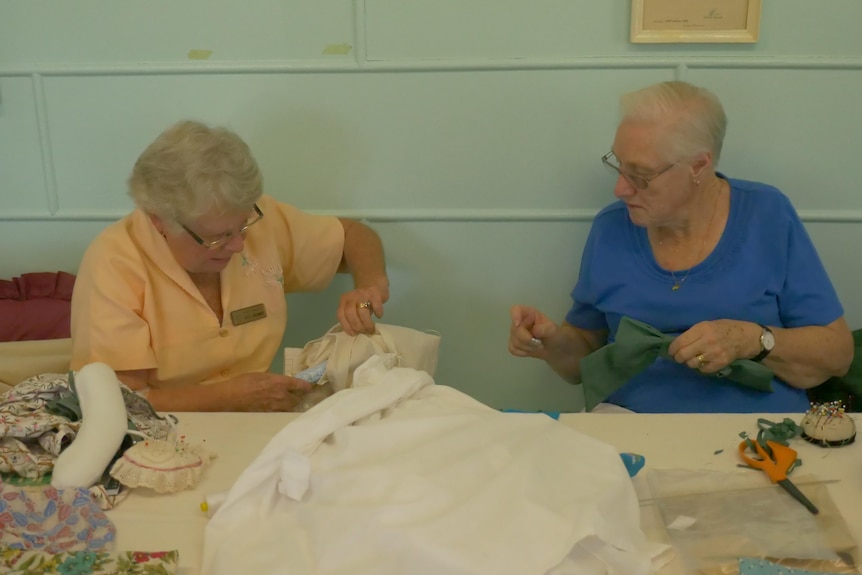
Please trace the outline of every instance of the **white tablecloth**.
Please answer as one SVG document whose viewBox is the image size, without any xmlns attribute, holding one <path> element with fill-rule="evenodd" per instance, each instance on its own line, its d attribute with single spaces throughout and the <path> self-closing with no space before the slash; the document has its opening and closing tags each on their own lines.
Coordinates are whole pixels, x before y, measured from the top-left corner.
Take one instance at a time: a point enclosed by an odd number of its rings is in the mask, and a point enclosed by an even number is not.
<svg viewBox="0 0 862 575">
<path fill-rule="evenodd" d="M 207 494 L 229 489 L 244 468 L 249 465 L 269 440 L 293 418 L 295 414 L 179 413 L 179 430 L 190 442 L 201 442 L 218 456 L 205 472 L 202 481 L 196 489 L 169 495 L 161 495 L 145 489 L 136 489 L 108 515 L 117 526 L 117 549 L 149 551 L 176 549 L 180 551 L 181 574 L 198 575 L 203 547 L 204 528 L 208 519 L 200 507 Z M 646 469 L 677 468 L 733 471 L 737 469 L 739 433 L 744 431 L 756 436 L 758 416 L 777 422 L 786 417 L 778 414 L 670 414 L 562 414 L 560 422 L 610 444 L 620 451 L 638 453 L 646 457 Z M 829 492 L 841 511 L 855 540 L 862 543 L 862 455 L 858 444 L 835 448 L 821 448 L 795 438 L 790 445 L 798 451 L 806 474 L 816 474 L 820 480 L 838 480 L 828 484 Z M 639 476 L 634 480 L 640 489 L 643 478 Z M 798 422 L 801 415 L 789 416 Z M 650 533 L 651 525 L 645 525 L 645 530 Z"/>
</svg>

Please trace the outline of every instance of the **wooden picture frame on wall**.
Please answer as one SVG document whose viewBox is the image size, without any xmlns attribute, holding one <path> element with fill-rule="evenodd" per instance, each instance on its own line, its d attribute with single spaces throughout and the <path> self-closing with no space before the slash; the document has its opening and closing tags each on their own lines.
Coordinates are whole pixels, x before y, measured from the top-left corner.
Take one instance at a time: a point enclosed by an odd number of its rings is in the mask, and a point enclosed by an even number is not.
<svg viewBox="0 0 862 575">
<path fill-rule="evenodd" d="M 631 27 L 631 43 L 751 43 L 757 42 L 759 35 L 761 8 L 761 0 L 632 0 Z"/>
</svg>

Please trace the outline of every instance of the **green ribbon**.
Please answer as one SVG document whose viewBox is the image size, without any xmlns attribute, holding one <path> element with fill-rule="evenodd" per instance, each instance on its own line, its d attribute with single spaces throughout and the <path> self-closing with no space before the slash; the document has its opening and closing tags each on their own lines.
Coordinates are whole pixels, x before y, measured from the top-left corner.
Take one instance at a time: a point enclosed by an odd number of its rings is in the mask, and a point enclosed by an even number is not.
<svg viewBox="0 0 862 575">
<path fill-rule="evenodd" d="M 777 423 L 764 418 L 757 418 L 758 432 L 756 438 L 752 439 L 745 430 L 738 435 L 745 441 L 747 449 L 756 454 L 757 450 L 754 444 L 756 442 L 772 457 L 772 450 L 766 442 L 771 441 L 785 446 L 789 446 L 789 440 L 801 435 L 803 429 L 793 420 L 789 418 L 785 418 L 782 422 Z M 787 472 L 788 474 L 797 467 L 802 466 L 802 459 L 796 459 Z M 738 467 L 751 468 L 749 465 L 739 464 Z"/>
</svg>

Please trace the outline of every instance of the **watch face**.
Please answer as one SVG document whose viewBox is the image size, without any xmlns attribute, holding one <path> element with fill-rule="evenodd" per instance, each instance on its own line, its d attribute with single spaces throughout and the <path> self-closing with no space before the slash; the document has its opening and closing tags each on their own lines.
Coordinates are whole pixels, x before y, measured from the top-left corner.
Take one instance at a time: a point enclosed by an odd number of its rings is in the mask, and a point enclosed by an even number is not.
<svg viewBox="0 0 862 575">
<path fill-rule="evenodd" d="M 775 342 L 774 335 L 772 331 L 768 330 L 764 330 L 762 334 L 760 339 L 762 348 L 765 350 L 772 350 L 774 346 Z"/>
</svg>

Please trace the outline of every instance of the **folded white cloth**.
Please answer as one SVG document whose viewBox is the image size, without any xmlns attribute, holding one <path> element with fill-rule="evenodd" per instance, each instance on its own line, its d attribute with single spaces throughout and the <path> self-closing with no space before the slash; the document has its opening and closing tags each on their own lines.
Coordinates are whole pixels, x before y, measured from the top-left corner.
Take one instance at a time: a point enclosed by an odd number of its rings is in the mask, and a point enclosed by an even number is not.
<svg viewBox="0 0 862 575">
<path fill-rule="evenodd" d="M 540 414 L 500 413 L 451 388 L 435 385 L 429 373 L 409 368 L 390 368 L 391 358 L 376 355 L 354 371 L 353 386 L 330 397 L 285 426 L 232 486 L 206 528 L 202 572 L 213 575 L 242 573 L 330 575 L 487 575 L 644 574 L 653 571 L 651 559 L 660 549 L 647 543 L 639 527 L 639 505 L 624 465 L 615 449 Z"/>
</svg>

